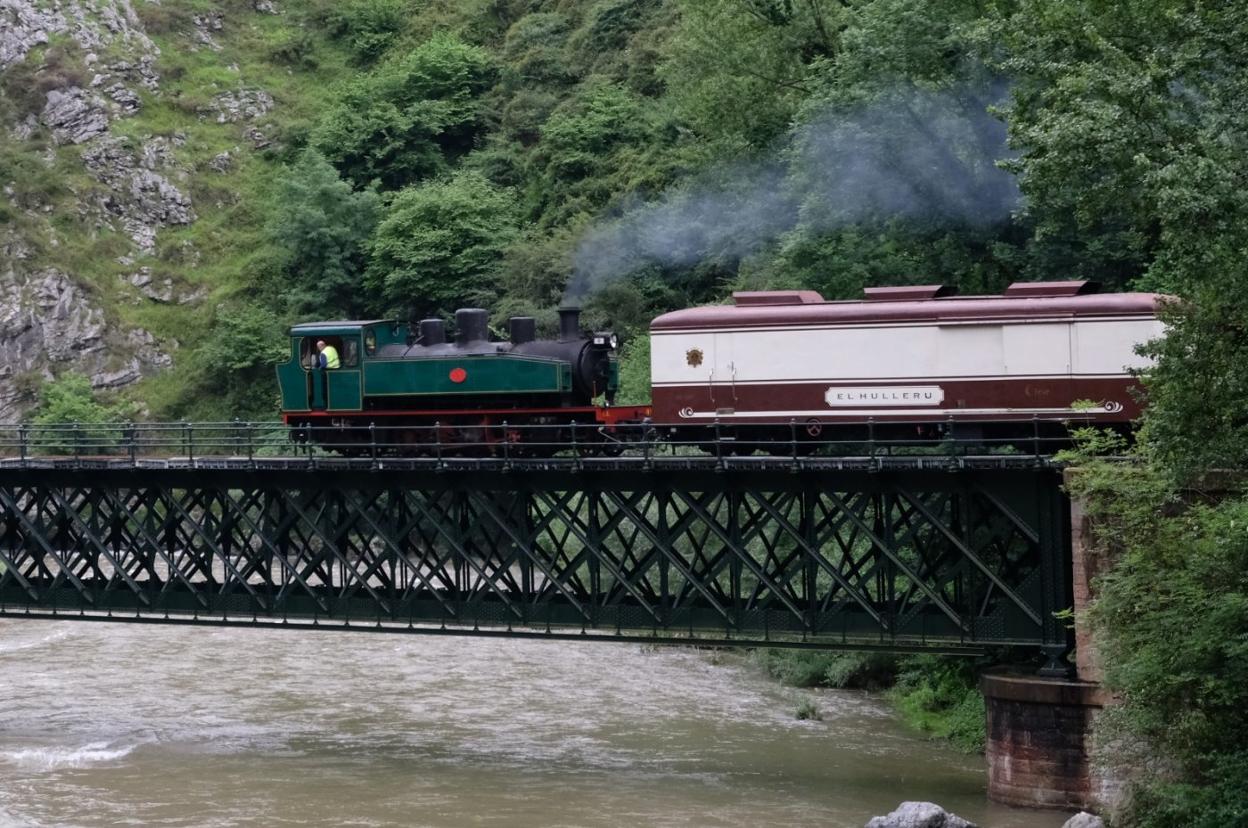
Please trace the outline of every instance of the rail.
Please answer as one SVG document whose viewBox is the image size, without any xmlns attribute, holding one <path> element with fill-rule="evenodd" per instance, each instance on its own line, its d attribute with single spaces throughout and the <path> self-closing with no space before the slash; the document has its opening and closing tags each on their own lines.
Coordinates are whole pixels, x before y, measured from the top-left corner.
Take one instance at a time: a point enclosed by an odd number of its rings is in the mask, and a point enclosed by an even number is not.
<svg viewBox="0 0 1248 828">
<path fill-rule="evenodd" d="M 1029 467 L 1054 465 L 1053 454 L 1070 444 L 1067 436 L 1046 431 L 1047 423 L 1032 421 L 1027 436 L 952 438 L 878 436 L 874 423 L 866 423 L 854 438 L 807 434 L 802 424 L 751 426 L 735 424 L 681 425 L 674 440 L 671 426 L 647 423 L 609 428 L 572 422 L 562 425 L 466 425 L 398 426 L 389 425 L 292 427 L 282 423 L 234 420 L 226 422 L 124 422 L 49 424 L 0 424 L 0 468 L 81 467 L 213 466 L 364 468 L 519 466 L 623 466 L 659 464 L 681 467 L 711 466 L 721 468 L 792 464 L 804 467 L 873 468 L 902 467 Z"/>
</svg>

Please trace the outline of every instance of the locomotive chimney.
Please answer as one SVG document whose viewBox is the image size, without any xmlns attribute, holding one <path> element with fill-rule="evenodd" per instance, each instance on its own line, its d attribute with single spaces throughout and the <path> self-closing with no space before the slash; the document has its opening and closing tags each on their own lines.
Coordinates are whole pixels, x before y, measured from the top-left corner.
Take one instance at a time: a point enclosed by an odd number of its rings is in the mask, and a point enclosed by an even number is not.
<svg viewBox="0 0 1248 828">
<path fill-rule="evenodd" d="M 456 330 L 456 344 L 461 346 L 472 342 L 481 342 L 488 341 L 488 312 L 482 309 L 470 308 L 458 309 L 455 314 Z"/>
<path fill-rule="evenodd" d="M 580 313 L 580 309 L 576 307 L 563 307 L 558 310 L 560 325 L 559 341 L 572 341 L 580 338 L 580 326 L 579 321 Z"/>
<path fill-rule="evenodd" d="M 431 346 L 445 344 L 446 340 L 446 333 L 445 324 L 442 319 L 432 318 L 419 321 L 419 340 L 421 345 L 426 346 Z"/>
<path fill-rule="evenodd" d="M 536 338 L 536 320 L 532 317 L 511 317 L 509 320 L 509 334 L 510 340 L 513 344 L 518 345 L 533 342 Z"/>
</svg>

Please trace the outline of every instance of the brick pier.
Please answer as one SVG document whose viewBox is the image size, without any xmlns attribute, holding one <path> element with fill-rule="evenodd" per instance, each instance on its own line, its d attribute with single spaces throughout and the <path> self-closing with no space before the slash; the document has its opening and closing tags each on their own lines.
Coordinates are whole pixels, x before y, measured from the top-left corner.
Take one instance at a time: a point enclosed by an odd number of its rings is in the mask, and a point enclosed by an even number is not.
<svg viewBox="0 0 1248 828">
<path fill-rule="evenodd" d="M 1103 810 L 1113 806 L 1120 784 L 1092 761 L 1092 726 L 1102 707 L 1111 701 L 1100 685 L 1103 673 L 1092 632 L 1082 618 L 1093 597 L 1092 580 L 1106 570 L 1111 562 L 1092 546 L 1082 502 L 1075 498 L 1071 503 L 1073 607 L 1076 615 L 1074 676 L 1066 679 L 1000 672 L 987 674 L 980 680 L 986 703 L 987 723 L 986 753 L 989 771 L 989 797 L 995 801 L 1019 806 Z"/>
</svg>

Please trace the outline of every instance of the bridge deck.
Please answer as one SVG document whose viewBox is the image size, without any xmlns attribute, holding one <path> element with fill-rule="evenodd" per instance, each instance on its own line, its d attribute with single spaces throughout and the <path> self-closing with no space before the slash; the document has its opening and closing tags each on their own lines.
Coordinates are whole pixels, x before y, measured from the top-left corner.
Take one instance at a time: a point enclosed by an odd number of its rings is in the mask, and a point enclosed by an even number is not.
<svg viewBox="0 0 1248 828">
<path fill-rule="evenodd" d="M 617 457 L 504 458 L 500 457 L 340 457 L 331 455 L 263 456 L 223 455 L 191 456 L 0 456 L 0 470 L 178 470 L 365 471 L 481 472 L 580 471 L 712 471 L 742 473 L 765 471 L 894 471 L 937 470 L 941 471 L 1061 469 L 1063 464 L 1048 457 L 1026 455 L 978 454 L 885 454 L 850 456 L 685 456 L 635 453 Z"/>
</svg>

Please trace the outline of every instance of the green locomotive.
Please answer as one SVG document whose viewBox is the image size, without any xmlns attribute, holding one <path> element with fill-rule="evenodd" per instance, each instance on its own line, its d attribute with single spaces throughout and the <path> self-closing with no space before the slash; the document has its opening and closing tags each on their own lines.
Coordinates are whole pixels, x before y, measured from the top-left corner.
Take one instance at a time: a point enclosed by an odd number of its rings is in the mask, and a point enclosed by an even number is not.
<svg viewBox="0 0 1248 828">
<path fill-rule="evenodd" d="M 561 308 L 559 336 L 553 340 L 538 340 L 533 317 L 512 317 L 507 341 L 490 341 L 487 311 L 472 308 L 456 311 L 454 337 L 449 340 L 443 319 L 423 319 L 413 331 L 408 325 L 390 320 L 311 322 L 291 327 L 290 359 L 276 367 L 284 418 L 296 440 L 314 442 L 349 454 L 366 450 L 480 446 L 502 443 L 555 445 L 577 437 L 576 426 L 582 426 L 580 439 L 611 443 L 611 433 L 621 423 L 640 422 L 650 415 L 647 407 L 614 407 L 618 385 L 617 338 L 611 332 L 582 333 L 577 308 Z M 320 356 L 321 347 L 334 357 L 329 364 Z"/>
</svg>

